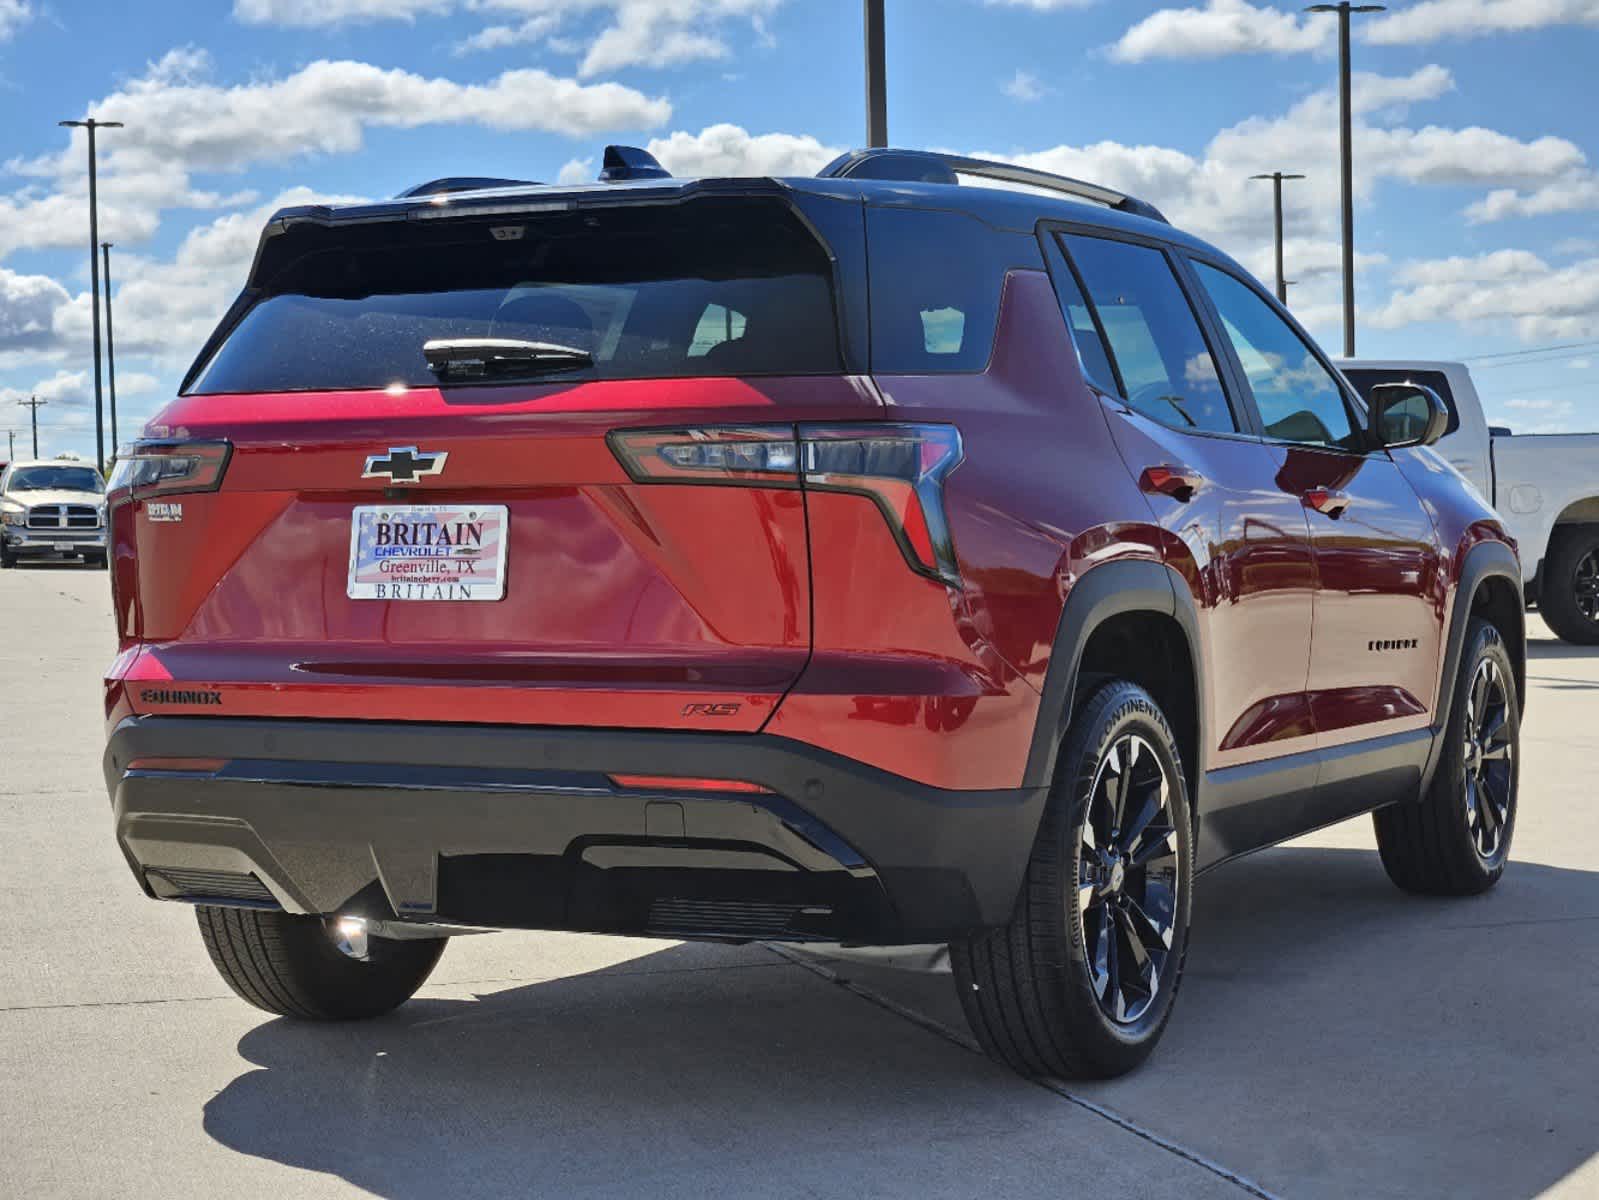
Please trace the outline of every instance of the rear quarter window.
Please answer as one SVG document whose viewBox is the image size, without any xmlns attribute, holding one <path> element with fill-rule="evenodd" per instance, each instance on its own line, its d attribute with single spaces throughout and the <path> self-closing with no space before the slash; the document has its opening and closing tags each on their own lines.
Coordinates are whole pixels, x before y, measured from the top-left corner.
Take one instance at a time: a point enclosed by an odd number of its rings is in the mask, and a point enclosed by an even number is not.
<svg viewBox="0 0 1599 1200">
<path fill-rule="evenodd" d="M 868 257 L 870 269 L 871 359 L 873 371 L 889 375 L 984 371 L 992 351 L 1001 296 L 1007 272 L 1014 269 L 1043 269 L 1041 254 L 1033 235 L 997 229 L 976 217 L 957 212 L 875 206 L 867 210 Z"/>
</svg>

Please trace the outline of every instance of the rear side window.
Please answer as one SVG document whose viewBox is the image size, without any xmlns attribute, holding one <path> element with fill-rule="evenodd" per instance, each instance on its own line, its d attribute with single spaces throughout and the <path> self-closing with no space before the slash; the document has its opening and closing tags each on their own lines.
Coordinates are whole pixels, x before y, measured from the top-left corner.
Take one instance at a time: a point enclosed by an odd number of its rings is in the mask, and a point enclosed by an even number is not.
<svg viewBox="0 0 1599 1200">
<path fill-rule="evenodd" d="M 1088 337 L 1077 329 L 1078 318 L 1068 314 L 1079 340 L 1079 350 L 1092 375 L 1095 356 L 1108 355 L 1117 376 L 1118 390 L 1129 407 L 1152 420 L 1178 429 L 1211 432 L 1235 432 L 1238 427 L 1223 388 L 1217 366 L 1193 310 L 1167 257 L 1158 249 L 1095 237 L 1062 235 L 1062 243 L 1086 289 L 1097 323 Z"/>
<path fill-rule="evenodd" d="M 965 213 L 874 206 L 867 209 L 872 370 L 886 375 L 984 371 L 992 351 L 998 313 L 1006 275 L 1012 269 L 1042 269 L 1042 261 L 1033 236 L 999 230 Z"/>
<path fill-rule="evenodd" d="M 322 236 L 323 246 L 294 260 L 270 284 L 200 371 L 191 393 L 249 393 L 434 385 L 421 348 L 429 339 L 500 338 L 571 345 L 592 354 L 594 366 L 533 376 L 542 381 L 734 375 L 834 374 L 842 370 L 830 262 L 824 247 L 784 203 L 742 197 L 638 209 L 622 207 L 544 217 L 385 223 Z"/>
<path fill-rule="evenodd" d="M 1445 434 L 1457 431 L 1460 426 L 1459 414 L 1446 374 L 1442 372 L 1362 368 L 1344 369 L 1344 375 L 1369 404 L 1370 390 L 1373 386 L 1383 383 L 1415 383 L 1429 388 L 1436 392 L 1443 401 L 1448 413 L 1448 423 Z"/>
</svg>

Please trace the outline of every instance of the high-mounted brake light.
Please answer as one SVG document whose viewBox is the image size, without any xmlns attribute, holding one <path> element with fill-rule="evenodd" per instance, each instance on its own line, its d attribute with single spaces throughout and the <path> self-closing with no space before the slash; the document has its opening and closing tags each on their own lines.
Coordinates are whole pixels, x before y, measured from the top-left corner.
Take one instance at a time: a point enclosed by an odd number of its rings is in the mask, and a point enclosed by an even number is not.
<svg viewBox="0 0 1599 1200">
<path fill-rule="evenodd" d="M 157 495 L 213 491 L 219 488 L 231 451 L 228 441 L 146 440 L 133 443 L 120 451 L 107 489 L 108 502 L 113 505 Z"/>
<path fill-rule="evenodd" d="M 881 423 L 783 426 L 737 426 L 615 431 L 608 436 L 612 449 L 634 480 L 643 483 L 689 483 L 773 487 L 802 487 L 809 490 L 845 492 L 870 496 L 882 511 L 908 564 L 917 572 L 958 587 L 961 582 L 943 502 L 944 479 L 960 463 L 963 453 L 959 430 L 949 425 Z"/>
</svg>

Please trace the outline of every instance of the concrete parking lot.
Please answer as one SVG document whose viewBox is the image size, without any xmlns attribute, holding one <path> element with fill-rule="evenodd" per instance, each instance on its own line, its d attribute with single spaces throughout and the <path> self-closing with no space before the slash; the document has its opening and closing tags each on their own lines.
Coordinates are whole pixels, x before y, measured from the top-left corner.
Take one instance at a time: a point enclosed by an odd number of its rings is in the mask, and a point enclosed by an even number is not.
<svg viewBox="0 0 1599 1200">
<path fill-rule="evenodd" d="M 390 1018 L 360 1026 L 312 1027 L 268 1018 L 234 998 L 212 971 L 188 910 L 143 899 L 114 845 L 100 772 L 99 674 L 113 653 L 106 575 L 74 566 L 43 565 L 0 575 L 0 1197 L 199 1196 L 260 1197 L 625 1196 L 1483 1196 L 1599 1196 L 1599 654 L 1561 645 L 1534 620 L 1520 820 L 1512 866 L 1494 894 L 1467 901 L 1416 901 L 1389 887 L 1367 821 L 1356 821 L 1224 869 L 1201 882 L 1185 989 L 1163 1045 L 1142 1072 L 1110 1085 L 1045 1087 L 1020 1080 L 972 1052 L 947 979 L 847 966 L 818 970 L 768 950 L 525 933 L 456 939 L 421 997 Z"/>
</svg>

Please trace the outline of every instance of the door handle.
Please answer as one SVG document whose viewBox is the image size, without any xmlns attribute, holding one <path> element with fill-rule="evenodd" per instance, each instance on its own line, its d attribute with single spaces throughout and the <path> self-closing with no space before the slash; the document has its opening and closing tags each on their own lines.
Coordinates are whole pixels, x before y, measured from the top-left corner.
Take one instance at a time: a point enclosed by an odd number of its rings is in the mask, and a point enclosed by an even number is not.
<svg viewBox="0 0 1599 1200">
<path fill-rule="evenodd" d="M 1146 493 L 1168 495 L 1182 502 L 1188 502 L 1205 482 L 1204 476 L 1192 468 L 1170 465 L 1157 465 L 1144 468 L 1140 476 L 1139 487 Z"/>
<path fill-rule="evenodd" d="M 1334 519 L 1339 518 L 1350 505 L 1350 498 L 1346 493 L 1324 488 L 1313 488 L 1303 493 L 1302 501 L 1305 505 Z"/>
</svg>

